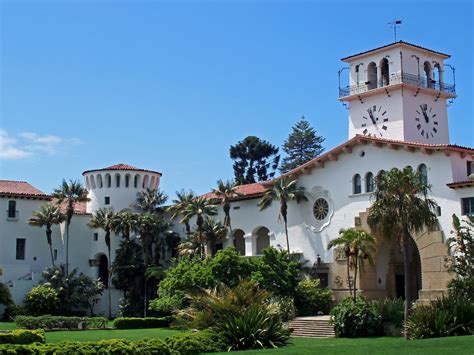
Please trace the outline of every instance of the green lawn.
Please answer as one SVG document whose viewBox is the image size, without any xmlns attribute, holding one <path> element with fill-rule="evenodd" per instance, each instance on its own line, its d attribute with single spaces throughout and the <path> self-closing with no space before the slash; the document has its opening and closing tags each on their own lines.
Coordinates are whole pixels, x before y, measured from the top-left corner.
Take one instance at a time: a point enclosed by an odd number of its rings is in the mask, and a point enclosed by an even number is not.
<svg viewBox="0 0 474 355">
<path fill-rule="evenodd" d="M 474 336 L 465 336 L 461 337 L 455 337 L 405 341 L 403 338 L 391 337 L 370 338 L 348 339 L 325 339 L 293 338 L 293 344 L 286 348 L 239 352 L 246 355 L 255 354 L 255 355 L 276 354 L 296 354 L 300 355 L 307 354 L 361 354 L 365 355 L 394 354 L 398 355 L 415 354 L 430 354 L 428 355 L 443 354 L 470 355 L 474 354 Z"/>
<path fill-rule="evenodd" d="M 0 322 L 0 330 L 9 330 L 16 329 L 16 324 L 13 322 Z"/>
<path fill-rule="evenodd" d="M 81 341 L 97 341 L 107 339 L 117 339 L 138 340 L 146 338 L 158 338 L 162 339 L 180 332 L 178 331 L 165 328 L 159 328 L 155 329 L 142 329 L 120 330 L 94 330 L 72 331 L 55 331 L 46 333 L 46 343 L 55 343 L 68 340 Z"/>
</svg>

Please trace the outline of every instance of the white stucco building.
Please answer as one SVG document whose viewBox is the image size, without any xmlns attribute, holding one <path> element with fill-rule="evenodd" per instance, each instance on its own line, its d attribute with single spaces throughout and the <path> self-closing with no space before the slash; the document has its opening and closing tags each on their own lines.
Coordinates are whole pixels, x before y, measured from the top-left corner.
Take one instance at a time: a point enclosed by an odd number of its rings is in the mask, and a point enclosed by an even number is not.
<svg viewBox="0 0 474 355">
<path fill-rule="evenodd" d="M 449 144 L 447 101 L 455 98 L 455 87 L 445 82 L 448 55 L 404 42 L 398 42 L 344 58 L 348 70 L 349 86 L 340 88 L 339 100 L 348 106 L 348 139 L 343 143 L 288 173 L 308 192 L 309 201 L 300 204 L 290 203 L 288 219 L 291 250 L 327 284 L 338 298 L 347 293 L 348 283 L 345 273 L 345 258 L 337 251 L 327 251 L 328 242 L 337 236 L 341 228 L 357 227 L 367 229 L 366 217 L 374 188 L 374 178 L 380 171 L 409 166 L 421 172 L 432 186 L 432 197 L 440 205 L 437 211 L 439 226 L 437 231 L 426 231 L 415 236 L 412 255 L 414 274 L 413 284 L 422 299 L 430 298 L 443 291 L 452 275 L 448 271 L 450 257 L 444 242 L 451 232 L 451 214 L 464 215 L 474 213 L 474 149 Z M 0 281 L 9 284 L 16 302 L 20 301 L 27 290 L 38 281 L 39 274 L 50 262 L 43 229 L 27 226 L 26 220 L 42 203 L 50 201 L 50 197 L 25 182 L 0 181 L 0 205 L 5 214 L 0 220 Z M 92 276 L 98 276 L 106 249 L 102 232 L 91 230 L 87 225 L 92 213 L 101 207 L 109 206 L 117 210 L 128 208 L 135 201 L 137 192 L 147 187 L 159 187 L 161 173 L 120 164 L 105 169 L 89 170 L 83 173 L 90 200 L 86 206 L 78 206 L 71 228 L 70 265 Z M 284 225 L 278 221 L 278 203 L 261 212 L 257 205 L 268 182 L 245 185 L 239 188 L 241 196 L 232 203 L 231 213 L 233 233 L 222 247 L 234 245 L 243 256 L 256 256 L 268 245 L 286 248 Z M 396 245 L 379 236 L 375 266 L 369 267 L 360 279 L 358 288 L 369 297 L 402 296 L 404 276 L 401 255 Z M 53 235 L 58 261 L 64 261 L 64 253 L 61 232 L 58 227 Z M 184 228 L 176 223 L 175 230 L 182 233 Z M 105 313 L 105 302 L 98 307 Z M 118 239 L 114 239 L 113 250 L 117 247 Z M 223 219 L 221 207 L 218 218 Z"/>
</svg>

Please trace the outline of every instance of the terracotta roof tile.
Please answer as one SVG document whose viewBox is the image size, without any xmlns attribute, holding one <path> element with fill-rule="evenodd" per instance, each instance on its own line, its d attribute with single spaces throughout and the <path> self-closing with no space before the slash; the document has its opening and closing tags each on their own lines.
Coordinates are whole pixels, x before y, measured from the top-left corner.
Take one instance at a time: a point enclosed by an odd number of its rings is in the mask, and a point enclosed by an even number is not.
<svg viewBox="0 0 474 355">
<path fill-rule="evenodd" d="M 449 183 L 448 182 L 447 186 L 453 189 L 458 188 L 470 187 L 474 187 L 474 180 L 464 180 L 466 181 L 461 181 Z"/>
<path fill-rule="evenodd" d="M 252 184 L 241 185 L 237 187 L 236 192 L 240 194 L 240 196 L 235 198 L 234 200 L 240 200 L 258 197 L 263 195 L 265 188 L 263 184 L 261 183 L 250 183 Z M 212 199 L 216 198 L 216 195 L 212 192 L 210 192 L 202 196 L 208 199 Z"/>
<path fill-rule="evenodd" d="M 79 202 L 74 205 L 74 214 L 83 215 L 84 215 L 91 214 L 86 212 L 86 202 Z M 67 205 L 67 201 L 63 201 L 60 205 L 61 212 L 64 213 L 66 212 Z M 53 204 L 57 204 L 58 200 L 54 198 L 52 201 Z"/>
<path fill-rule="evenodd" d="M 160 172 L 151 170 L 143 169 L 138 168 L 127 164 L 120 163 L 108 167 L 97 169 L 88 170 L 84 171 L 82 175 L 86 174 L 87 173 L 99 171 L 116 170 L 134 171 L 145 172 L 147 172 L 162 175 Z"/>
<path fill-rule="evenodd" d="M 8 197 L 10 196 L 35 198 L 49 200 L 51 199 L 51 197 L 35 187 L 28 183 L 23 181 L 0 180 L 0 196 L 4 196 Z"/>
<path fill-rule="evenodd" d="M 370 53 L 371 52 L 387 48 L 393 46 L 401 44 L 413 47 L 439 55 L 440 55 L 446 58 L 450 58 L 451 56 L 447 54 L 429 49 L 421 46 L 410 43 L 403 41 L 397 41 L 399 42 L 395 42 L 382 46 L 369 50 L 365 51 L 352 55 L 342 58 L 341 57 L 341 61 L 346 61 L 353 58 Z"/>
</svg>

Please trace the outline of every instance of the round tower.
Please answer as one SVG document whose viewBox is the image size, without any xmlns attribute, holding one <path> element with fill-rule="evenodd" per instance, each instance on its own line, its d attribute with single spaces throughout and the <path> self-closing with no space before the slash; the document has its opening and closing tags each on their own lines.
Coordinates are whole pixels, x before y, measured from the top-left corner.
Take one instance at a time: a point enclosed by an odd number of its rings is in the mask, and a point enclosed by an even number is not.
<svg viewBox="0 0 474 355">
<path fill-rule="evenodd" d="M 118 164 L 100 169 L 88 170 L 83 172 L 84 182 L 88 192 L 89 201 L 87 203 L 87 213 L 93 213 L 103 207 L 113 208 L 116 211 L 128 208 L 131 209 L 131 205 L 136 202 L 138 192 L 148 189 L 158 189 L 160 180 L 162 174 L 156 171 L 141 169 L 125 164 Z"/>
</svg>

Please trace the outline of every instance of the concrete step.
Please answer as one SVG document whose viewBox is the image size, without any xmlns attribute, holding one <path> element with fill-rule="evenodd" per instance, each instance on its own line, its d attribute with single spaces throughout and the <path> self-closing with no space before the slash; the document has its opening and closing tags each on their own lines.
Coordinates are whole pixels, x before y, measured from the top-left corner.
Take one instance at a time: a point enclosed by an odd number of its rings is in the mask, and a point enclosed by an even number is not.
<svg viewBox="0 0 474 355">
<path fill-rule="evenodd" d="M 296 318 L 289 322 L 288 326 L 292 333 L 292 336 L 304 337 L 323 338 L 335 337 L 334 329 L 329 323 L 329 316 L 316 316 L 314 317 L 302 317 Z"/>
</svg>

